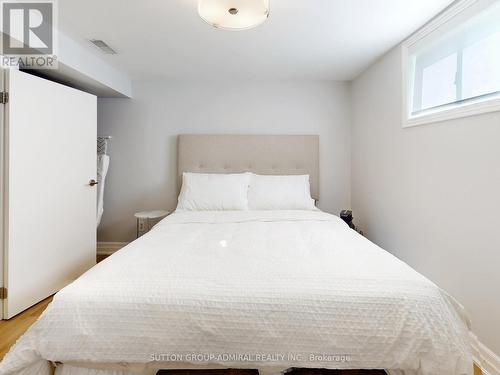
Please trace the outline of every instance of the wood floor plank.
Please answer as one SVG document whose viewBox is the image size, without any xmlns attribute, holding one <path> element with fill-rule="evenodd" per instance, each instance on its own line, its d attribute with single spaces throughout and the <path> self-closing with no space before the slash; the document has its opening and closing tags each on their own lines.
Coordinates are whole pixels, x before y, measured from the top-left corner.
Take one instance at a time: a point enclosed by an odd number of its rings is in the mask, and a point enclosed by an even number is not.
<svg viewBox="0 0 500 375">
<path fill-rule="evenodd" d="M 4 355 L 8 352 L 10 348 L 38 318 L 52 300 L 51 296 L 9 320 L 0 320 L 0 360 L 3 359 Z"/>
<path fill-rule="evenodd" d="M 111 255 L 105 254 L 98 254 L 96 257 L 96 259 L 97 263 L 98 263 L 110 256 Z"/>
</svg>

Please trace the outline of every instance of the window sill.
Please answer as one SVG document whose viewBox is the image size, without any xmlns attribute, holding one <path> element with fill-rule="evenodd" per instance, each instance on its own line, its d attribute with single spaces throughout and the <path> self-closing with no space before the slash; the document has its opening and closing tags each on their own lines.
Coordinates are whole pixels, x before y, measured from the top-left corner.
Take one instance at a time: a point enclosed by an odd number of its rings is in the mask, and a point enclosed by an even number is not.
<svg viewBox="0 0 500 375">
<path fill-rule="evenodd" d="M 472 116 L 482 114 L 493 112 L 500 111 L 500 98 L 490 100 L 481 102 L 472 103 L 465 105 L 449 108 L 431 113 L 428 113 L 412 117 L 404 116 L 402 124 L 403 128 L 429 124 L 439 122 Z"/>
</svg>

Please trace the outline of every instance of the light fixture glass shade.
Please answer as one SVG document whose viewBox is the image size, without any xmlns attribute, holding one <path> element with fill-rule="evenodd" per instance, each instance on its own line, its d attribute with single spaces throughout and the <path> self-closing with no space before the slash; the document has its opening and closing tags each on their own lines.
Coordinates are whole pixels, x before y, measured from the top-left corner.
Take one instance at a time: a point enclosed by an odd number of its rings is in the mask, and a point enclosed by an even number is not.
<svg viewBox="0 0 500 375">
<path fill-rule="evenodd" d="M 199 0 L 198 9 L 200 17 L 214 27 L 219 28 L 233 30 L 242 30 L 252 28 L 257 26 L 264 22 L 269 17 L 269 0 Z"/>
</svg>

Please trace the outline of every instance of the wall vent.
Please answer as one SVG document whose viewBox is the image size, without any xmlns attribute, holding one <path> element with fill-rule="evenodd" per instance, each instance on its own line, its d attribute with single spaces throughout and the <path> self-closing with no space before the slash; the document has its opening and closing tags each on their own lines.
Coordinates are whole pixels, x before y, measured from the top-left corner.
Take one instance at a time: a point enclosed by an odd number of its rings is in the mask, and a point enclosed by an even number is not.
<svg viewBox="0 0 500 375">
<path fill-rule="evenodd" d="M 113 55 L 117 54 L 117 52 L 108 45 L 108 44 L 101 40 L 100 40 L 93 39 L 89 41 L 95 46 L 100 49 L 103 53 Z"/>
</svg>

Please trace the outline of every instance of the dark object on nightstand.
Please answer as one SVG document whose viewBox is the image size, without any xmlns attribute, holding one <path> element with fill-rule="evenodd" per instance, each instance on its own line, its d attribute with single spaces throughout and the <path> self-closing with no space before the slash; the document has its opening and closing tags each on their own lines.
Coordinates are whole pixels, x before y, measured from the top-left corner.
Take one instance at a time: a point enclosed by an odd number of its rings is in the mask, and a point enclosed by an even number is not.
<svg viewBox="0 0 500 375">
<path fill-rule="evenodd" d="M 364 235 L 363 231 L 359 230 L 356 227 L 353 222 L 353 218 L 352 211 L 350 210 L 342 210 L 340 214 L 340 218 L 347 223 L 349 227 L 357 232 L 363 236 L 365 236 Z"/>
<path fill-rule="evenodd" d="M 348 224 L 351 229 L 355 229 L 355 227 L 353 223 L 353 219 L 352 212 L 351 210 L 342 210 L 340 214 L 340 218 Z"/>
</svg>

